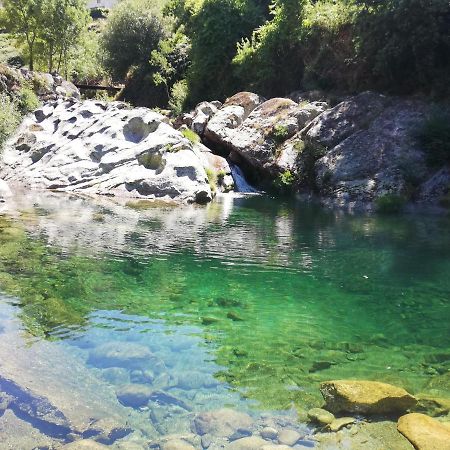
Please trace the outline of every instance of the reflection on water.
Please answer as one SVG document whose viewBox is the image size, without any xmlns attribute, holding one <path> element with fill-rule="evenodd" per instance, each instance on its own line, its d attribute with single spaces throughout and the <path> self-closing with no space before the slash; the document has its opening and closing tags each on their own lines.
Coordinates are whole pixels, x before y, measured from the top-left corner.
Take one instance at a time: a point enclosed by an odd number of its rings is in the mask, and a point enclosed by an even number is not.
<svg viewBox="0 0 450 450">
<path fill-rule="evenodd" d="M 207 207 L 190 206 L 172 207 L 135 201 L 124 205 L 108 199 L 93 200 L 49 194 L 31 194 L 5 206 L 0 221 L 0 287 L 7 297 L 0 321 L 10 344 L 3 347 L 3 358 L 32 342 L 33 358 L 48 379 L 59 375 L 38 362 L 45 358 L 50 366 L 77 367 L 72 380 L 80 394 L 98 398 L 97 405 L 119 399 L 115 414 L 122 418 L 125 410 L 135 435 L 150 437 L 191 431 L 194 414 L 227 406 L 251 413 L 259 421 L 261 409 L 293 426 L 294 414 L 319 404 L 318 384 L 325 379 L 356 378 L 383 380 L 402 385 L 413 392 L 447 396 L 450 388 L 450 257 L 449 219 L 444 217 L 414 216 L 391 217 L 355 216 L 260 197 L 246 198 L 225 196 Z M 26 369 L 19 359 L 31 356 L 17 351 L 8 369 L 10 377 Z"/>
</svg>

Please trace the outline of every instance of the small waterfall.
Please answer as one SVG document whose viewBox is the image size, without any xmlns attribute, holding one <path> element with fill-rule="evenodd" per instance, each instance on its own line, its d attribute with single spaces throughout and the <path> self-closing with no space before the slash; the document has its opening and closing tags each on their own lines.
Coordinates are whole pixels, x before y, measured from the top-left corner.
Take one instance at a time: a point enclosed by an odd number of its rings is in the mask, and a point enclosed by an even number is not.
<svg viewBox="0 0 450 450">
<path fill-rule="evenodd" d="M 239 166 L 229 161 L 229 164 L 234 182 L 235 186 L 235 192 L 248 193 L 259 193 L 259 191 L 249 184 L 245 178 L 244 174 Z"/>
</svg>

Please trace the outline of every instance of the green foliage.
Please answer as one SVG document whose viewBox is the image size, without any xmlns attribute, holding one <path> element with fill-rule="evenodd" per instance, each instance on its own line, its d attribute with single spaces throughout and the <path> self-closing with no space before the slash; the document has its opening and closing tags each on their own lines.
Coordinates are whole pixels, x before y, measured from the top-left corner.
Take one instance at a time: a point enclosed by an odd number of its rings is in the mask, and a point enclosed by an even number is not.
<svg viewBox="0 0 450 450">
<path fill-rule="evenodd" d="M 16 95 L 16 103 L 17 107 L 21 114 L 25 115 L 35 110 L 40 106 L 40 102 L 36 94 L 31 86 L 26 84 L 21 87 Z"/>
<path fill-rule="evenodd" d="M 148 60 L 152 52 L 158 48 L 159 42 L 167 36 L 167 25 L 163 19 L 160 10 L 160 5 L 156 5 L 152 0 L 124 0 L 111 11 L 102 34 L 101 42 L 105 53 L 105 66 L 111 75 L 113 79 L 123 81 L 132 66 L 136 66 L 148 64 Z"/>
<path fill-rule="evenodd" d="M 20 113 L 16 105 L 6 93 L 0 93 L 0 150 L 8 138 L 14 131 L 18 125 L 20 121 Z"/>
<path fill-rule="evenodd" d="M 272 133 L 271 131 L 270 136 L 277 144 L 281 144 L 288 138 L 289 134 L 288 129 L 287 127 L 283 125 L 278 124 L 273 127 Z"/>
<path fill-rule="evenodd" d="M 67 64 L 70 50 L 76 46 L 83 30 L 87 27 L 89 16 L 84 0 L 4 0 L 4 24 L 7 30 L 20 41 L 26 44 L 30 70 L 34 69 L 35 59 L 46 62 L 47 69 L 50 73 L 55 67 L 58 71 L 63 68 L 67 69 Z"/>
<path fill-rule="evenodd" d="M 406 203 L 406 199 L 402 196 L 395 194 L 386 194 L 377 198 L 375 201 L 375 208 L 377 212 L 387 214 L 397 213 L 401 211 Z"/>
<path fill-rule="evenodd" d="M 189 99 L 191 104 L 204 99 L 222 99 L 234 93 L 240 88 L 240 84 L 233 74 L 231 67 L 231 62 L 235 54 L 237 43 L 243 38 L 250 35 L 255 26 L 259 25 L 262 20 L 261 9 L 252 2 L 243 0 L 205 0 L 201 2 L 181 2 L 189 6 L 181 11 L 181 17 L 187 17 L 186 32 L 191 41 L 191 49 L 190 53 L 191 65 L 188 74 Z"/>
<path fill-rule="evenodd" d="M 16 41 L 10 34 L 6 33 L 0 33 L 0 64 L 8 64 L 17 67 L 23 66 L 24 62 L 22 56 L 22 52 L 20 46 Z"/>
<path fill-rule="evenodd" d="M 175 83 L 172 88 L 171 91 L 169 103 L 169 106 L 172 112 L 176 115 L 178 115 L 182 113 L 184 109 L 188 95 L 188 88 L 186 80 L 182 80 Z"/>
<path fill-rule="evenodd" d="M 305 0 L 276 0 L 272 5 L 272 19 L 254 31 L 251 39 L 244 39 L 238 46 L 237 53 L 233 60 L 235 74 L 242 82 L 246 89 L 255 90 L 267 96 L 275 95 L 294 90 L 300 86 L 304 70 L 301 49 L 301 22 L 303 17 Z"/>
<path fill-rule="evenodd" d="M 213 193 L 217 191 L 217 175 L 215 171 L 209 168 L 205 168 L 205 170 L 208 180 L 211 190 Z"/>
<path fill-rule="evenodd" d="M 183 136 L 191 142 L 191 143 L 196 144 L 201 142 L 201 140 L 197 133 L 196 134 L 193 130 L 186 128 L 187 129 L 183 129 L 182 132 Z"/>
<path fill-rule="evenodd" d="M 295 183 L 296 179 L 294 174 L 289 170 L 285 170 L 284 172 L 280 173 L 276 179 L 275 178 L 274 185 L 275 189 L 281 193 L 287 193 L 291 191 L 294 183 Z"/>
<path fill-rule="evenodd" d="M 440 113 L 436 113 L 426 121 L 423 127 L 419 132 L 417 137 L 424 148 L 427 156 L 427 163 L 432 167 L 439 167 L 450 163 L 450 113 L 442 110 Z"/>
</svg>

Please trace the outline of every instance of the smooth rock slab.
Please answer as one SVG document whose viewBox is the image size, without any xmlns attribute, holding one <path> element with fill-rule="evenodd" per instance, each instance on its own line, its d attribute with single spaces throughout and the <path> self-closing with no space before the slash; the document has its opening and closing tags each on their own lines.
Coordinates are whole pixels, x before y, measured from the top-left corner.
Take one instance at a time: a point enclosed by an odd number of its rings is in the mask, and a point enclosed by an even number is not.
<svg viewBox="0 0 450 450">
<path fill-rule="evenodd" d="M 62 447 L 65 450 L 102 450 L 110 448 L 97 442 L 93 440 L 87 439 L 85 440 L 81 440 L 73 442 Z"/>
<path fill-rule="evenodd" d="M 333 422 L 335 419 L 334 415 L 328 411 L 325 410 L 320 408 L 314 408 L 310 410 L 309 410 L 307 414 L 308 414 L 308 418 L 312 421 L 318 423 L 322 425 L 327 425 Z"/>
<path fill-rule="evenodd" d="M 416 413 L 412 413 L 401 417 L 398 421 L 397 427 L 398 431 L 404 435 L 414 446 L 418 450 L 450 450 L 450 428 L 436 420 L 423 414 Z"/>
<path fill-rule="evenodd" d="M 361 380 L 338 380 L 322 383 L 320 390 L 326 402 L 327 409 L 334 412 L 345 412 L 365 414 L 386 414 L 399 412 L 403 412 L 414 406 L 417 400 L 404 389 L 385 383 Z"/>
</svg>

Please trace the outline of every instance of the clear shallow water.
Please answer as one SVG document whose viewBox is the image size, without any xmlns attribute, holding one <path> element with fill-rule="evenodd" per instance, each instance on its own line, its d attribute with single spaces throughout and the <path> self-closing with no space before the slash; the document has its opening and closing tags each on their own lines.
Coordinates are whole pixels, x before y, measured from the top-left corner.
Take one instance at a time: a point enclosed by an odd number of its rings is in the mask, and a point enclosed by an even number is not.
<svg viewBox="0 0 450 450">
<path fill-rule="evenodd" d="M 15 200 L 14 207 L 6 206 L 0 219 L 0 289 L 5 293 L 3 320 L 14 322 L 14 326 L 33 346 L 46 341 L 49 364 L 66 357 L 76 360 L 90 374 L 115 391 L 126 383 L 148 384 L 174 398 L 153 398 L 146 407 L 134 407 L 133 427 L 148 436 L 188 431 L 194 413 L 229 406 L 259 416 L 263 410 L 290 415 L 320 405 L 319 382 L 337 378 L 375 379 L 401 385 L 414 393 L 450 397 L 450 218 L 427 216 L 382 216 L 350 215 L 262 197 L 242 198 L 224 197 L 207 207 L 181 207 L 151 206 L 137 201 L 124 206 L 105 199 L 97 201 L 54 195 L 35 194 Z M 109 342 L 132 343 L 151 350 L 155 362 L 148 372 L 131 361 L 110 364 L 94 353 Z M 80 393 L 89 395 L 90 384 L 80 379 Z"/>
</svg>

